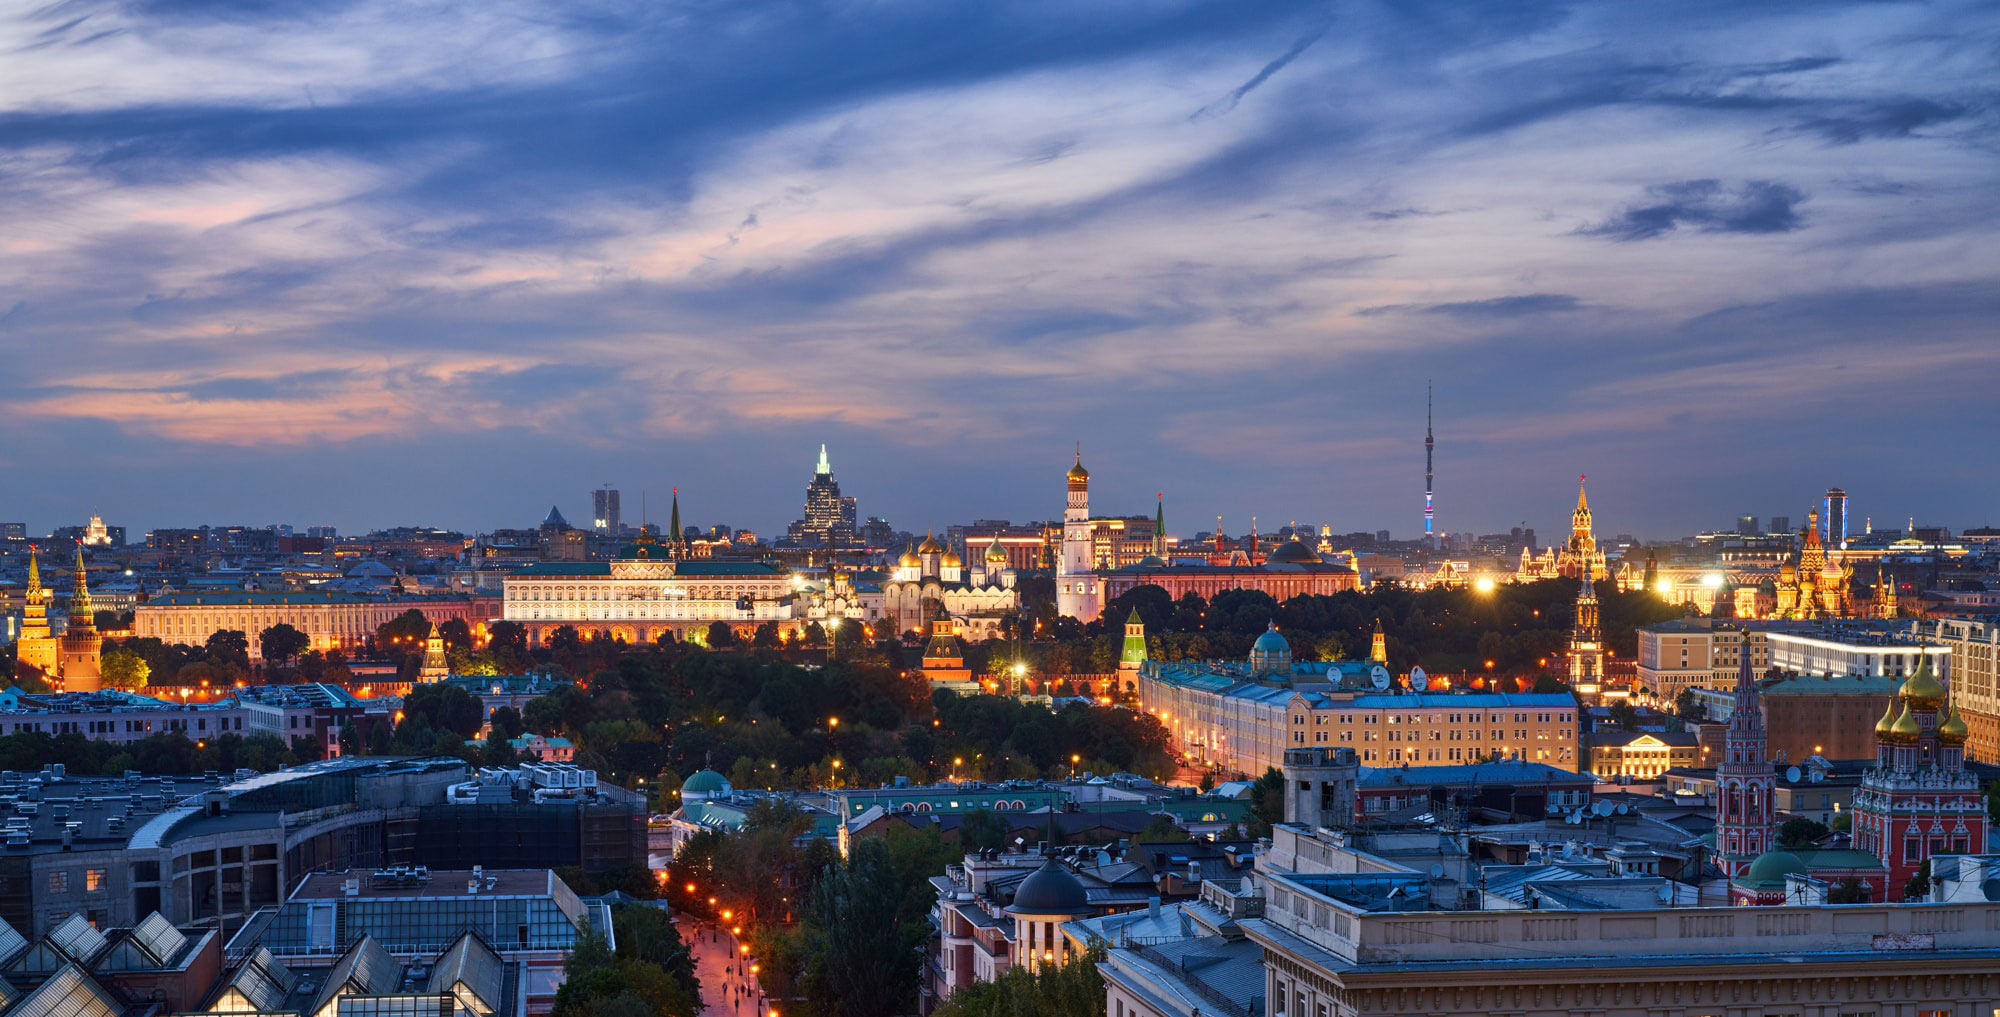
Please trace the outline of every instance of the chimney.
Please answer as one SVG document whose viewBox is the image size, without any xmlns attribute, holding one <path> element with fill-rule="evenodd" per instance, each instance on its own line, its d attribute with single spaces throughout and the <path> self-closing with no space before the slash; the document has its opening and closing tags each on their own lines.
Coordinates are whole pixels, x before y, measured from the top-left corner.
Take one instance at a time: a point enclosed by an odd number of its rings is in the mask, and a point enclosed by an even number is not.
<svg viewBox="0 0 2000 1017">
<path fill-rule="evenodd" d="M 1156 896 L 1149 899 L 1148 906 L 1148 916 L 1150 920 L 1156 922 L 1160 920 L 1161 916 L 1161 899 Z"/>
</svg>

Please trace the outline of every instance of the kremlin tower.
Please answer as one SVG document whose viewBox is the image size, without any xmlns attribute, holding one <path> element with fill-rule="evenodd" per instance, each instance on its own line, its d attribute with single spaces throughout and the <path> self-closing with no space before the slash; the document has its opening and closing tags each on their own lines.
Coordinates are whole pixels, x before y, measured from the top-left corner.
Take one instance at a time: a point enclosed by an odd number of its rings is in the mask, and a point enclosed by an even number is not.
<svg viewBox="0 0 2000 1017">
<path fill-rule="evenodd" d="M 52 685 L 60 665 L 60 642 L 51 635 L 47 617 L 47 591 L 41 586 L 38 561 L 31 552 L 28 568 L 22 623 L 17 644 L 17 660 L 22 669 L 50 679 Z"/>
<path fill-rule="evenodd" d="M 1557 559 L 1557 573 L 1568 578 L 1587 578 L 1594 581 L 1607 577 L 1606 557 L 1594 537 L 1593 518 L 1587 500 L 1584 477 L 1580 475 L 1577 502 L 1572 519 L 1572 536 Z"/>
<path fill-rule="evenodd" d="M 101 638 L 95 627 L 94 608 L 88 594 L 86 572 L 80 543 L 77 552 L 67 628 L 60 640 L 60 669 L 62 689 L 67 692 L 97 692 L 102 688 L 100 669 Z"/>
<path fill-rule="evenodd" d="M 1604 648 L 1601 634 L 1599 604 L 1592 581 L 1586 574 L 1580 580 L 1574 620 L 1568 655 L 1570 683 L 1577 694 L 1594 696 L 1601 692 L 1604 669 Z"/>
</svg>

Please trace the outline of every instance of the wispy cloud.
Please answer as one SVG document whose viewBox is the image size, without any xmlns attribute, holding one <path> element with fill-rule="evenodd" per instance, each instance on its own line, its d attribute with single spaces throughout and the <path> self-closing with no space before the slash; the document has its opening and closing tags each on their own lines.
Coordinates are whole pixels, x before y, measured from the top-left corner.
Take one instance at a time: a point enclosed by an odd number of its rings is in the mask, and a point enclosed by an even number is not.
<svg viewBox="0 0 2000 1017">
<path fill-rule="evenodd" d="M 1746 181 L 1729 190 L 1720 181 L 1708 179 L 1676 182 L 1648 187 L 1646 202 L 1632 205 L 1606 220 L 1577 230 L 1580 234 L 1624 241 L 1651 239 L 1686 226 L 1703 232 L 1750 233 L 1779 233 L 1801 228 L 1804 224 L 1797 208 L 1807 198 L 1801 191 L 1786 184 L 1763 180 Z"/>
</svg>

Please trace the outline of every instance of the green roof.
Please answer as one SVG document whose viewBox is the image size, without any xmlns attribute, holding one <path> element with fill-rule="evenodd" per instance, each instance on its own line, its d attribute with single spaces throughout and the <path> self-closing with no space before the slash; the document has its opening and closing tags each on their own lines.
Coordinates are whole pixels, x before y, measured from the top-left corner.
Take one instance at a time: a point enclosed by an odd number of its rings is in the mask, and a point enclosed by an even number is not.
<svg viewBox="0 0 2000 1017">
<path fill-rule="evenodd" d="M 461 594 L 375 596 L 329 591 L 274 592 L 219 591 L 172 593 L 151 598 L 144 606 L 318 606 L 340 604 L 462 602 L 473 599 Z"/>
</svg>

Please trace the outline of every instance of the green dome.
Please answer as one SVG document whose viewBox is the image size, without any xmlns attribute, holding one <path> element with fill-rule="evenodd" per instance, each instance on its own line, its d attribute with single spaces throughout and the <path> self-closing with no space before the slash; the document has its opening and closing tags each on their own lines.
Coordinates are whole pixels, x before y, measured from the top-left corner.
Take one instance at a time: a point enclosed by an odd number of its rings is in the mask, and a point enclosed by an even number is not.
<svg viewBox="0 0 2000 1017">
<path fill-rule="evenodd" d="M 1167 563 L 1157 556 L 1148 554 L 1137 563 L 1140 568 L 1156 568 L 1165 567 Z"/>
<path fill-rule="evenodd" d="M 1788 874 L 1806 874 L 1810 870 L 1801 858 L 1792 852 L 1781 850 L 1774 850 L 1759 856 L 1750 863 L 1742 882 L 1747 885 L 1781 886 Z"/>
<path fill-rule="evenodd" d="M 1280 634 L 1275 625 L 1271 625 L 1266 632 L 1260 635 L 1253 644 L 1252 654 L 1290 654 L 1290 648 L 1288 641 Z"/>
<path fill-rule="evenodd" d="M 684 796 L 691 793 L 711 795 L 719 793 L 727 793 L 731 788 L 727 778 L 715 771 L 708 769 L 703 769 L 688 777 L 681 786 L 681 792 Z"/>
</svg>

